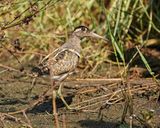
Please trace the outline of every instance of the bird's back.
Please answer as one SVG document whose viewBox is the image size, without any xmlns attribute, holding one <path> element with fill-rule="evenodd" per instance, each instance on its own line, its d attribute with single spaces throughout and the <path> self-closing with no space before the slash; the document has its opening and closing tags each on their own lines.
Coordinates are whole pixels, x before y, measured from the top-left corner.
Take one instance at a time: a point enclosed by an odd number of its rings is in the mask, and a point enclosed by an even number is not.
<svg viewBox="0 0 160 128">
<path fill-rule="evenodd" d="M 73 72 L 71 71 L 75 70 L 76 67 L 78 63 L 78 58 L 79 58 L 77 54 L 72 51 L 71 51 L 67 49 L 67 50 L 64 51 L 60 53 L 52 58 L 52 56 L 48 61 L 49 67 L 51 71 L 50 70 L 51 74 L 51 75 L 55 76 L 65 74 L 63 73 Z"/>
</svg>

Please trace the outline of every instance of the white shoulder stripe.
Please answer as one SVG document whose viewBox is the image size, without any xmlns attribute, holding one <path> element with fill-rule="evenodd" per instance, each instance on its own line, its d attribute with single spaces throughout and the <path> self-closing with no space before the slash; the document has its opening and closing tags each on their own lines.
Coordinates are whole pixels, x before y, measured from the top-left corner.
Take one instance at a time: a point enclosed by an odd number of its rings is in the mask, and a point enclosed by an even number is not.
<svg viewBox="0 0 160 128">
<path fill-rule="evenodd" d="M 77 56 L 80 57 L 80 53 L 73 49 L 69 49 L 69 48 L 63 48 L 62 50 L 59 51 L 59 52 L 57 52 L 59 49 L 57 49 L 49 54 L 45 58 L 42 59 L 41 63 L 50 57 L 51 55 L 53 55 L 54 53 L 56 53 L 54 57 L 55 57 L 60 54 L 61 52 L 63 52 L 63 51 L 67 51 L 67 50 L 76 54 Z M 57 53 L 56 52 L 57 52 Z"/>
<path fill-rule="evenodd" d="M 80 53 L 73 49 L 63 48 L 65 49 L 63 49 L 56 54 L 55 57 L 59 54 L 64 51 L 69 51 L 74 53 L 79 57 L 80 57 Z"/>
<path fill-rule="evenodd" d="M 73 49 L 68 49 L 68 51 L 70 51 L 74 53 L 79 57 L 80 57 L 80 53 Z"/>
</svg>

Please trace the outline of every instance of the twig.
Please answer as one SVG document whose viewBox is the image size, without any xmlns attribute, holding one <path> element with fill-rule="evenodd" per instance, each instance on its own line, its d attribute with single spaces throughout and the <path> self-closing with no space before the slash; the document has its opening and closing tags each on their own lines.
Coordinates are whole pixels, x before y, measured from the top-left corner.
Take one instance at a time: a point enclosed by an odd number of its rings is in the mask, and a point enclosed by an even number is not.
<svg viewBox="0 0 160 128">
<path fill-rule="evenodd" d="M 38 1 L 31 5 L 31 7 L 29 7 L 25 10 L 19 15 L 12 20 L 14 21 L 12 21 L 8 24 L 6 25 L 8 26 L 5 26 L 1 27 L 1 30 L 4 30 L 9 28 L 14 27 L 18 25 L 24 24 L 28 24 L 36 14 L 37 14 L 42 10 L 46 9 L 46 8 L 52 1 L 53 0 L 49 0 L 45 5 L 38 10 L 26 17 L 25 17 L 16 23 L 14 24 L 10 24 L 13 22 L 20 17 L 21 17 L 22 13 L 23 14 L 31 8 L 32 8 L 32 6 L 36 4 Z M 58 0 L 54 2 L 54 4 L 60 1 L 62 0 Z"/>
<path fill-rule="evenodd" d="M 7 69 L 9 71 L 14 71 L 22 74 L 33 78 L 37 78 L 38 76 L 35 74 L 31 74 L 33 73 L 29 72 L 23 70 L 23 71 L 16 69 L 12 67 L 1 64 L 0 63 L 0 67 Z"/>
<path fill-rule="evenodd" d="M 13 22 L 19 18 L 26 12 L 31 8 L 38 3 L 39 0 L 38 0 L 29 7 L 22 12 L 20 13 L 22 14 L 17 15 L 12 21 L 8 22 L 4 27 L 5 29 L 5 26 L 6 26 L 13 23 Z"/>
<path fill-rule="evenodd" d="M 32 54 L 40 56 L 46 56 L 48 54 L 36 52 L 28 51 L 18 51 L 14 54 Z"/>
<path fill-rule="evenodd" d="M 7 66 L 2 64 L 0 64 L 0 67 L 5 68 L 7 70 L 11 71 L 20 72 L 20 71 L 12 67 Z"/>
<path fill-rule="evenodd" d="M 62 114 L 62 118 L 63 128 L 67 128 L 66 125 L 66 118 L 65 114 Z"/>
<path fill-rule="evenodd" d="M 17 57 L 18 56 L 15 56 L 13 52 L 6 47 L 6 46 L 1 43 L 1 44 L 3 47 L 4 48 L 15 58 L 20 65 L 22 67 L 20 68 L 23 72 L 24 68 L 22 64 Z"/>
<path fill-rule="evenodd" d="M 99 83 L 110 82 L 119 82 L 123 80 L 120 78 L 97 78 L 89 79 L 91 78 L 82 79 L 76 78 L 78 79 L 69 79 L 65 80 L 65 84 L 67 82 L 73 81 L 71 82 L 75 84 L 76 83 L 95 83 L 93 84 L 98 83 L 101 84 Z"/>
<path fill-rule="evenodd" d="M 5 72 L 9 70 L 7 69 L 0 71 L 0 75 L 1 74 Z"/>
<path fill-rule="evenodd" d="M 31 123 L 31 122 L 26 114 L 25 110 L 24 112 L 23 110 L 23 114 L 27 121 L 30 126 L 32 126 Z"/>
<path fill-rule="evenodd" d="M 53 96 L 52 103 L 53 111 L 52 109 L 53 113 L 53 115 L 55 119 L 55 124 L 56 128 L 59 128 L 59 124 L 57 111 L 56 104 L 56 93 L 53 89 L 53 94 L 52 98 Z M 54 124 L 53 127 L 54 128 Z"/>
<path fill-rule="evenodd" d="M 33 128 L 31 125 L 25 122 L 20 118 L 18 118 L 9 114 L 5 113 L 0 113 L 1 117 L 3 117 L 3 121 L 5 119 L 13 120 L 17 122 L 21 123 L 30 128 Z"/>
</svg>

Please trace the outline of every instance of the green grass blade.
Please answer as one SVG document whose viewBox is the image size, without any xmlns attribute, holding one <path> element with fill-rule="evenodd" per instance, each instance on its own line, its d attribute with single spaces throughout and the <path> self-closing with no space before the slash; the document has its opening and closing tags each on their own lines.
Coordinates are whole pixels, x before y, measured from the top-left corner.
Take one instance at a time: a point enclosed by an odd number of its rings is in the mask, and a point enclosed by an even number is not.
<svg viewBox="0 0 160 128">
<path fill-rule="evenodd" d="M 141 58 L 141 59 L 145 65 L 145 66 L 151 75 L 154 76 L 154 73 L 148 63 L 146 59 L 139 49 L 140 48 L 136 47 L 137 50 Z"/>
</svg>

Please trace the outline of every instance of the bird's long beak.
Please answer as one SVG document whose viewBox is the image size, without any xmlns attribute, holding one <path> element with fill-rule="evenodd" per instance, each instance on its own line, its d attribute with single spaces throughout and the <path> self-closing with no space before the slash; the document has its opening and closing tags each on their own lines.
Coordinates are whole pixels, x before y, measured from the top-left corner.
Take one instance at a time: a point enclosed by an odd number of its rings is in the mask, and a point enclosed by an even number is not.
<svg viewBox="0 0 160 128">
<path fill-rule="evenodd" d="M 89 36 L 95 38 L 103 39 L 104 41 L 109 42 L 110 42 L 108 39 L 93 32 L 90 32 Z"/>
</svg>

